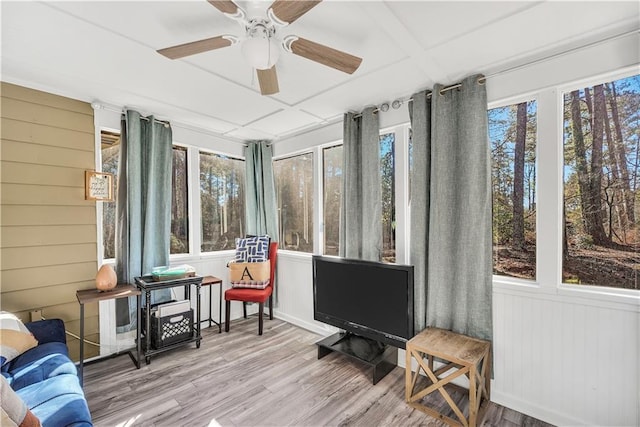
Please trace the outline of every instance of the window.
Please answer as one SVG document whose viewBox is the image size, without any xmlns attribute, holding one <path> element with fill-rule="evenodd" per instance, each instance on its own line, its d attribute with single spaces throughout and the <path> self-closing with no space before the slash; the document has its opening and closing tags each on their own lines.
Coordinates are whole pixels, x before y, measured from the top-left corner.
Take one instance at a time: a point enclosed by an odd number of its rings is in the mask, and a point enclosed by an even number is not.
<svg viewBox="0 0 640 427">
<path fill-rule="evenodd" d="M 187 160 L 187 149 L 183 147 L 173 146 L 172 173 L 171 233 L 170 254 L 189 253 L 188 225 Z M 102 171 L 114 174 L 114 193 L 117 197 L 117 177 L 120 147 L 119 133 L 101 131 Z M 103 246 L 103 259 L 115 259 L 115 250 L 116 202 L 103 202 L 103 218 L 102 222 Z"/>
<path fill-rule="evenodd" d="M 312 218 L 313 212 L 313 156 L 309 153 L 274 161 L 274 172 L 277 197 L 278 218 L 280 230 L 279 243 L 280 247 L 284 249 L 305 252 L 313 252 L 313 222 Z"/>
<path fill-rule="evenodd" d="M 640 243 L 639 177 L 640 167 L 640 75 L 626 78 L 571 91 L 564 94 L 564 225 L 562 278 L 565 283 L 639 289 Z"/>
<path fill-rule="evenodd" d="M 117 177 L 120 146 L 120 135 L 116 133 L 105 131 L 101 131 L 101 144 L 102 166 L 102 171 L 113 174 L 114 176 L 114 201 L 108 202 L 102 202 L 103 244 L 103 259 L 111 259 L 115 258 L 115 228 L 116 208 L 115 195 L 117 195 Z"/>
<path fill-rule="evenodd" d="M 491 151 L 491 165 L 493 208 L 493 273 L 499 275 L 536 280 L 536 169 L 537 101 L 529 101 L 488 110 L 489 135 Z"/>
<path fill-rule="evenodd" d="M 382 261 L 394 263 L 396 259 L 395 245 L 396 241 L 395 230 L 396 226 L 395 211 L 395 133 L 388 133 L 380 136 L 380 162 L 381 174 L 382 228 L 382 242 L 383 246 Z"/>
<path fill-rule="evenodd" d="M 172 191 L 171 214 L 171 229 L 170 254 L 176 254 L 189 253 L 188 206 L 187 152 L 186 147 L 173 146 L 172 175 Z"/>
<path fill-rule="evenodd" d="M 323 212 L 324 232 L 324 246 L 323 253 L 327 255 L 339 255 L 339 235 L 341 199 L 343 176 L 342 170 L 343 162 L 343 146 L 339 145 L 333 147 L 323 148 L 323 188 L 324 194 L 323 198 L 324 208 Z"/>
<path fill-rule="evenodd" d="M 235 238 L 244 236 L 245 210 L 244 182 L 245 176 L 245 164 L 243 160 L 233 158 L 222 155 L 200 152 L 199 158 L 200 169 L 201 227 L 202 241 L 201 248 L 202 252 L 230 250 L 235 248 Z"/>
</svg>

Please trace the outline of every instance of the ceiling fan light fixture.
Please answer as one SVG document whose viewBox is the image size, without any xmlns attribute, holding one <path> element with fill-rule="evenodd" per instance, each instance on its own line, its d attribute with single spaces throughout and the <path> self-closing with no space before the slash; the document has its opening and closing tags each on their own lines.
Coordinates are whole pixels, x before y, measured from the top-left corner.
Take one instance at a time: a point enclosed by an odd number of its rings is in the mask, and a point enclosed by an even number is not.
<svg viewBox="0 0 640 427">
<path fill-rule="evenodd" d="M 275 65 L 279 57 L 279 46 L 272 38 L 256 37 L 246 39 L 242 44 L 241 51 L 246 61 L 253 67 L 260 70 L 264 70 L 269 69 Z"/>
</svg>

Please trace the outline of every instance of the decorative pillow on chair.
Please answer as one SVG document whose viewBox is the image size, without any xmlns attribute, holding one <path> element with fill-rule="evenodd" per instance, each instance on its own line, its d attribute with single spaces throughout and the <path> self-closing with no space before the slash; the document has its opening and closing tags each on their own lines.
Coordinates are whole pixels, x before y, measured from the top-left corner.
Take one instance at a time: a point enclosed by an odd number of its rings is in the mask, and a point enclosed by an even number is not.
<svg viewBox="0 0 640 427">
<path fill-rule="evenodd" d="M 16 316 L 9 312 L 1 311 L 0 314 L 0 365 L 7 363 L 26 351 L 38 345 L 38 342 L 22 322 Z"/>
<path fill-rule="evenodd" d="M 247 263 L 256 262 L 263 262 L 268 259 L 270 238 L 267 234 L 263 236 L 255 236 L 236 239 L 236 252 L 235 261 Z"/>
<path fill-rule="evenodd" d="M 264 289 L 270 284 L 270 261 L 267 260 L 262 262 L 251 262 L 247 263 L 239 262 L 232 262 L 228 263 L 230 283 L 233 288 L 241 288 Z"/>
</svg>

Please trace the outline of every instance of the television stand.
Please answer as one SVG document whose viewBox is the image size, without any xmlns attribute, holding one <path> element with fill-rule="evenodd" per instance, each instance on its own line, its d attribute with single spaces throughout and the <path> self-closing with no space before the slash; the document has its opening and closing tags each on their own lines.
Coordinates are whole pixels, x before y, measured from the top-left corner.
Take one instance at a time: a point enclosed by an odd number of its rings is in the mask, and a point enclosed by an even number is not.
<svg viewBox="0 0 640 427">
<path fill-rule="evenodd" d="M 368 365 L 373 368 L 372 375 L 372 381 L 374 385 L 390 372 L 397 366 L 397 348 L 386 345 L 377 341 L 348 332 L 338 332 L 317 342 L 318 348 L 318 359 L 320 359 L 328 354 L 335 351 L 360 361 Z"/>
</svg>

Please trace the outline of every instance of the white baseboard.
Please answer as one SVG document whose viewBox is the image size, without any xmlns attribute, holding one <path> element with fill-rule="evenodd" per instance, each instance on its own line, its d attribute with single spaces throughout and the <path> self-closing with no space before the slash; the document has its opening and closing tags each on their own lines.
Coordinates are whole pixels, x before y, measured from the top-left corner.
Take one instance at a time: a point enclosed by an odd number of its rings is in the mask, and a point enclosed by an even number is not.
<svg viewBox="0 0 640 427">
<path fill-rule="evenodd" d="M 318 325 L 298 318 L 281 312 L 274 308 L 274 317 L 282 320 L 317 334 L 321 336 L 319 338 L 328 336 L 336 332 L 337 329 L 327 326 L 326 328 Z"/>
<path fill-rule="evenodd" d="M 539 405 L 533 404 L 503 393 L 496 389 L 492 385 L 491 394 L 491 401 L 498 404 L 551 424 L 558 426 L 585 426 L 591 424 L 564 414 L 553 411 Z"/>
</svg>

